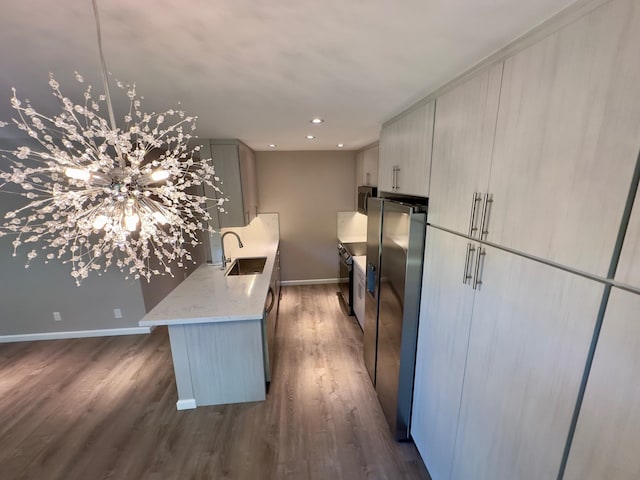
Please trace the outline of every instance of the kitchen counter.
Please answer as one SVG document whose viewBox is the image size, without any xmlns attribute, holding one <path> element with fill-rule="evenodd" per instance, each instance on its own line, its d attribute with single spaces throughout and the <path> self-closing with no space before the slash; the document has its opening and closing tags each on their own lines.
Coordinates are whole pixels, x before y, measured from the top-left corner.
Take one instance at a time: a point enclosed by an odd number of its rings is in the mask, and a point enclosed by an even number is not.
<svg viewBox="0 0 640 480">
<path fill-rule="evenodd" d="M 251 257 L 266 256 L 267 260 L 262 274 L 229 276 L 225 276 L 225 272 L 232 264 L 228 264 L 224 271 L 218 266 L 203 264 L 178 286 L 139 322 L 140 326 L 149 326 L 223 322 L 261 319 L 278 246 L 277 242 L 256 246 L 245 245 L 245 249 L 237 249 L 238 257 Z M 226 238 L 226 242 L 235 242 L 235 238 Z"/>
<path fill-rule="evenodd" d="M 262 274 L 225 276 L 231 262 L 223 271 L 221 266 L 203 264 L 171 292 L 138 323 L 142 326 L 168 326 L 178 397 L 177 406 L 179 410 L 195 408 L 199 406 L 258 401 L 266 399 L 266 383 L 269 372 L 265 304 L 278 255 L 279 241 L 278 214 L 261 214 L 245 227 L 222 230 L 237 232 L 245 248 L 239 248 L 235 238 L 225 237 L 226 254 L 233 259 L 240 257 L 267 257 Z"/>
</svg>

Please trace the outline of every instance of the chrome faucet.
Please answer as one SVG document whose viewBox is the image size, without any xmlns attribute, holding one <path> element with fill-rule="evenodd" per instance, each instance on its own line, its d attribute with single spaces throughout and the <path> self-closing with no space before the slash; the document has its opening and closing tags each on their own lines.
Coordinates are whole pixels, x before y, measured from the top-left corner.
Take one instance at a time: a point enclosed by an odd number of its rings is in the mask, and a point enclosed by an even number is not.
<svg viewBox="0 0 640 480">
<path fill-rule="evenodd" d="M 222 269 L 224 270 L 226 267 L 227 263 L 231 261 L 231 258 L 227 258 L 225 253 L 224 244 L 224 239 L 227 235 L 231 234 L 235 236 L 237 238 L 238 242 L 239 248 L 243 248 L 243 244 L 239 236 L 236 232 L 230 231 L 226 231 L 228 232 L 223 233 L 220 240 L 221 244 L 222 260 Z"/>
</svg>

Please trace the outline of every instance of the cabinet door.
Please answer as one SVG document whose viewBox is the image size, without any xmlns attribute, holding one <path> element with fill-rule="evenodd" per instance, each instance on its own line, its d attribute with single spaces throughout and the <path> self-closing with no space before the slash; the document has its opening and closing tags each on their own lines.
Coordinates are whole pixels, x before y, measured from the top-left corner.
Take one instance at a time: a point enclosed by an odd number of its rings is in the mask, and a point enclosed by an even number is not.
<svg viewBox="0 0 640 480">
<path fill-rule="evenodd" d="M 463 284 L 465 260 L 468 244 L 466 239 L 429 227 L 427 233 L 417 349 L 411 434 L 433 480 L 447 480 L 451 478 L 451 469 L 454 451 L 467 350 L 474 292 L 469 284 Z"/>
<path fill-rule="evenodd" d="M 494 200 L 490 211 L 488 240 L 565 265 L 603 276 L 607 274 L 640 143 L 640 64 L 638 53 L 640 42 L 640 11 L 637 1 L 619 1 L 608 2 L 541 41 L 505 61 L 489 190 Z"/>
<path fill-rule="evenodd" d="M 355 153 L 355 185 L 356 187 L 367 184 L 364 181 L 365 176 L 364 169 L 365 171 L 364 160 L 364 151 L 360 151 Z"/>
<path fill-rule="evenodd" d="M 640 384 L 637 379 L 640 368 L 640 323 L 638 315 L 640 311 L 640 296 L 613 288 L 598 343 L 565 473 L 564 480 L 598 480 L 602 479 L 633 480 L 640 478 L 640 457 L 637 452 L 640 441 Z"/>
<path fill-rule="evenodd" d="M 483 193 L 487 191 L 488 186 L 503 63 L 501 62 L 481 72 L 437 99 L 434 132 L 429 209 L 429 220 L 431 224 L 445 227 L 458 232 L 468 233 L 472 208 L 475 207 L 476 219 L 480 216 L 480 205 L 478 201 L 473 207 L 474 193 Z"/>
<path fill-rule="evenodd" d="M 628 227 L 615 279 L 621 282 L 635 287 L 640 289 L 640 192 L 638 192 L 636 197 Z"/>
<path fill-rule="evenodd" d="M 257 216 L 258 208 L 257 179 L 255 153 L 249 147 L 241 142 L 238 147 L 239 154 L 243 207 L 244 215 L 246 224 L 248 224 Z"/>
<path fill-rule="evenodd" d="M 220 228 L 244 226 L 246 223 L 242 198 L 242 188 L 239 158 L 238 145 L 234 144 L 211 144 L 212 159 L 216 170 L 217 175 L 220 179 L 219 185 L 222 191 L 222 197 L 230 200 L 223 204 L 224 211 L 218 214 Z"/>
<path fill-rule="evenodd" d="M 364 159 L 363 157 L 364 167 L 363 172 L 364 176 L 363 179 L 364 185 L 377 186 L 378 182 L 378 170 L 379 148 L 380 147 L 376 146 L 363 151 Z"/>
<path fill-rule="evenodd" d="M 475 295 L 453 472 L 453 479 L 496 480 L 508 479 L 531 480 L 556 480 L 558 473 L 604 289 L 601 284 L 511 253 L 483 246 L 487 251 L 480 269 L 482 283 Z"/>
<path fill-rule="evenodd" d="M 380 157 L 378 173 L 379 187 L 381 191 L 423 196 L 429 196 L 429 184 L 434 107 L 434 101 L 413 109 L 382 129 L 380 140 Z"/>
<path fill-rule="evenodd" d="M 398 120 L 383 127 L 380 134 L 379 147 L 378 187 L 381 192 L 393 192 L 395 188 L 395 174 L 393 171 L 394 165 L 397 163 L 399 146 Z"/>
</svg>

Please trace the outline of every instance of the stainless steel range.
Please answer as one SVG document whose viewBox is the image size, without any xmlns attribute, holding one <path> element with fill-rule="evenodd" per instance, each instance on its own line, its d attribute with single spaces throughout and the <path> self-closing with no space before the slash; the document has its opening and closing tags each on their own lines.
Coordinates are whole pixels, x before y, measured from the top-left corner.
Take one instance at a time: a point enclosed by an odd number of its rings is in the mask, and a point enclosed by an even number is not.
<svg viewBox="0 0 640 480">
<path fill-rule="evenodd" d="M 353 256 L 366 255 L 367 242 L 355 242 L 345 243 L 338 241 L 338 250 L 340 262 L 340 290 L 338 294 L 345 310 L 350 316 L 354 316 L 353 305 L 353 282 Z"/>
</svg>

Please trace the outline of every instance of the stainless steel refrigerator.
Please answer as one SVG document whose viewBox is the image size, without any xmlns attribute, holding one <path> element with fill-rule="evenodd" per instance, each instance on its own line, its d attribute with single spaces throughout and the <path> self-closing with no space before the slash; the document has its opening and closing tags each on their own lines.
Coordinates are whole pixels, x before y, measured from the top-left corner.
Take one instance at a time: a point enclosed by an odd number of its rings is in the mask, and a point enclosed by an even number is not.
<svg viewBox="0 0 640 480">
<path fill-rule="evenodd" d="M 426 199 L 412 198 L 398 199 L 369 198 L 368 206 L 367 237 L 367 293 L 365 298 L 364 349 L 365 365 L 374 384 L 383 410 L 394 436 L 399 440 L 409 439 L 408 430 L 411 412 L 415 361 L 426 226 Z"/>
</svg>

